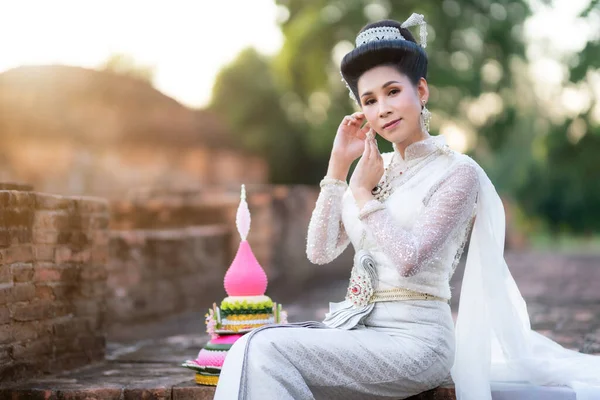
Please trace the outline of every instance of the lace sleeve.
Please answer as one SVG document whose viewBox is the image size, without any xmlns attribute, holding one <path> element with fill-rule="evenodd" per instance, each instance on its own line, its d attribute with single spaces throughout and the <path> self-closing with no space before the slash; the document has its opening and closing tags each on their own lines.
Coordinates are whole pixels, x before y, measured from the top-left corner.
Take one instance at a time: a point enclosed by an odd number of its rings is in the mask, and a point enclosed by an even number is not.
<svg viewBox="0 0 600 400">
<path fill-rule="evenodd" d="M 466 163 L 458 166 L 445 178 L 441 181 L 438 188 L 433 194 L 426 207 L 418 217 L 412 229 L 408 230 L 398 226 L 389 211 L 377 200 L 372 200 L 365 204 L 361 212 L 361 218 L 378 244 L 399 269 L 402 276 L 410 276 L 416 274 L 421 266 L 434 256 L 442 248 L 453 231 L 467 223 L 472 214 L 475 204 L 479 185 L 477 171 L 474 166 Z"/>
<path fill-rule="evenodd" d="M 342 207 L 342 198 L 347 186 L 346 182 L 325 178 L 321 183 L 321 191 L 318 197 L 315 208 L 312 214 L 308 229 L 306 253 L 308 258 L 312 263 L 319 264 L 325 264 L 330 262 L 340 255 L 350 242 L 349 238 L 345 230 L 341 219 Z"/>
</svg>

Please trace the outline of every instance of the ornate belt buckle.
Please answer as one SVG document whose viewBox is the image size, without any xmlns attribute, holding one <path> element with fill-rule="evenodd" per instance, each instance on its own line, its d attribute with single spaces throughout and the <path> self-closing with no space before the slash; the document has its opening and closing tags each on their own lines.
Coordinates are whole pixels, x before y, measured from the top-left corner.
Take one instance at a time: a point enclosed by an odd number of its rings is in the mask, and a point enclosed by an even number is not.
<svg viewBox="0 0 600 400">
<path fill-rule="evenodd" d="M 375 272 L 375 264 L 373 258 L 367 253 L 363 252 L 362 254 L 356 254 L 359 262 L 352 268 L 349 285 L 347 290 L 346 299 L 353 303 L 354 306 L 359 307 L 363 307 L 369 304 L 374 292 L 374 288 L 371 276 L 367 271 L 370 269 L 371 271 Z"/>
</svg>

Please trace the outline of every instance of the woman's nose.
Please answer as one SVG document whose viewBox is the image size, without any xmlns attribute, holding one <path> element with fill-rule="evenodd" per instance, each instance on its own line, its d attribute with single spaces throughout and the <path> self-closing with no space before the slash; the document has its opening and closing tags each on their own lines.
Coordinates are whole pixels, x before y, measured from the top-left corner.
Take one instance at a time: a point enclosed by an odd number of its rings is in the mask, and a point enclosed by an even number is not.
<svg viewBox="0 0 600 400">
<path fill-rule="evenodd" d="M 391 109 L 391 108 L 388 103 L 384 101 L 380 101 L 379 104 L 379 114 L 382 118 L 386 117 L 392 112 Z"/>
</svg>

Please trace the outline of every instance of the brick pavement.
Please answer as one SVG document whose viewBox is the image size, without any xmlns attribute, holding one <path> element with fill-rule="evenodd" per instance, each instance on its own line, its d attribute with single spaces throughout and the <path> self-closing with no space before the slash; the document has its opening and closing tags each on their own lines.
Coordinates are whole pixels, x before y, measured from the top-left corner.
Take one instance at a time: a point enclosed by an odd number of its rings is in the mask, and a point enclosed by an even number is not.
<svg viewBox="0 0 600 400">
<path fill-rule="evenodd" d="M 74 371 L 51 377 L 40 378 L 0 389 L 0 399 L 163 399 L 168 400 L 211 399 L 213 391 L 209 388 L 197 386 L 193 382 L 193 372 L 179 367 L 181 361 L 195 356 L 207 338 L 204 333 L 203 310 L 173 316 L 159 323 L 150 323 L 119 331 L 113 331 L 108 344 L 106 361 Z M 506 255 L 511 271 L 527 301 L 533 328 L 550 337 L 566 347 L 587 353 L 600 354 L 600 349 L 600 292 L 594 290 L 600 278 L 600 256 L 547 255 L 530 252 Z M 336 281 L 311 290 L 308 294 L 286 306 L 292 321 L 322 319 L 329 301 L 342 300 L 346 287 L 346 281 Z M 451 388 L 421 394 L 420 400 L 437 400 L 454 399 Z M 452 284 L 458 294 L 461 269 Z M 452 307 L 456 311 L 456 299 Z"/>
</svg>

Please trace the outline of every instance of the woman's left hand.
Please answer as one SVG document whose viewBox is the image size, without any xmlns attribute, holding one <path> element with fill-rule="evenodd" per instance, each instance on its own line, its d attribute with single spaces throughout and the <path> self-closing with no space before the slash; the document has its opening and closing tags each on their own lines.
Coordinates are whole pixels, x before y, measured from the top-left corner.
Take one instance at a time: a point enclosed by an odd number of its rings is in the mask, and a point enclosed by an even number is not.
<svg viewBox="0 0 600 400">
<path fill-rule="evenodd" d="M 371 131 L 366 139 L 363 154 L 356 167 L 349 182 L 349 186 L 352 191 L 353 195 L 357 201 L 360 210 L 366 202 L 374 198 L 371 191 L 379 182 L 384 172 L 384 168 L 383 159 L 378 149 L 374 135 Z"/>
</svg>

